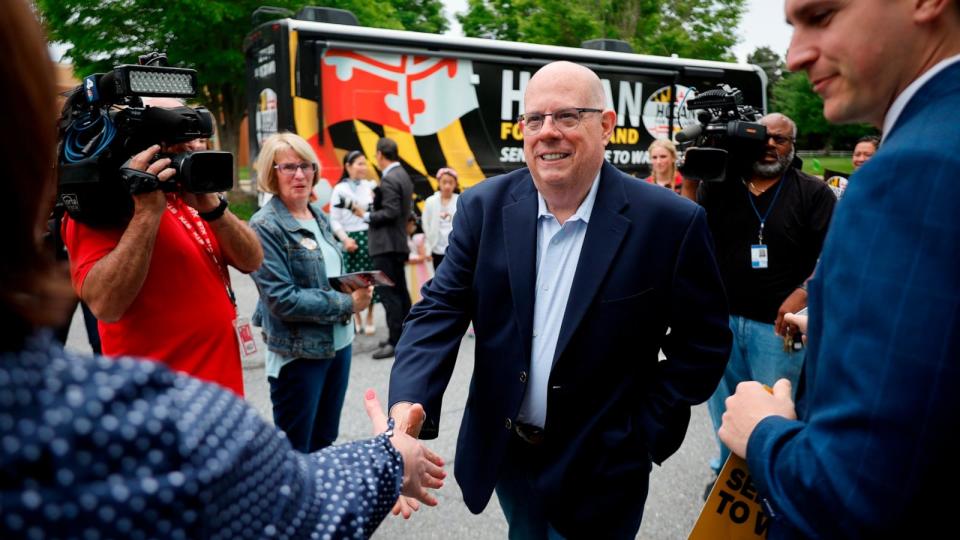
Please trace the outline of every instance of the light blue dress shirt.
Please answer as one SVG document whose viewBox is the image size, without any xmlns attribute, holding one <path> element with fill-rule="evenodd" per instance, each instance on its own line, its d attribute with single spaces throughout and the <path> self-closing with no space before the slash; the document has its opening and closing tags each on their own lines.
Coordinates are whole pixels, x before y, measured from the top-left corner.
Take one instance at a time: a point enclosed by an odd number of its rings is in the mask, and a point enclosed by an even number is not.
<svg viewBox="0 0 960 540">
<path fill-rule="evenodd" d="M 532 353 L 527 387 L 517 420 L 524 423 L 544 427 L 546 415 L 548 383 L 554 360 L 558 338 L 588 225 L 598 190 L 600 173 L 598 172 L 588 194 L 575 213 L 562 226 L 548 209 L 544 198 L 538 192 L 537 271 L 532 342 Z"/>
<path fill-rule="evenodd" d="M 330 244 L 321 233 L 318 223 L 315 219 L 307 220 L 297 219 L 298 223 L 313 234 L 322 253 L 327 277 L 333 277 L 342 275 L 342 258 L 338 247 Z M 333 348 L 338 351 L 352 344 L 355 335 L 352 316 L 348 324 L 333 323 Z M 278 378 L 282 367 L 296 358 L 282 355 L 267 349 L 265 356 L 265 376 Z"/>
</svg>

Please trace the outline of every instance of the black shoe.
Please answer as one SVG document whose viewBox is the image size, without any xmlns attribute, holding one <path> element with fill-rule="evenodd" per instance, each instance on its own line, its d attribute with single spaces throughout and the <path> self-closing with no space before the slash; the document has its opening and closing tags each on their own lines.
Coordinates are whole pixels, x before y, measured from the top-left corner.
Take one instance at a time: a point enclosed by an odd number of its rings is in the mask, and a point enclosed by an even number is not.
<svg viewBox="0 0 960 540">
<path fill-rule="evenodd" d="M 388 345 L 389 343 L 389 338 L 385 339 L 384 339 L 378 342 L 378 347 L 382 348 Z"/>
<path fill-rule="evenodd" d="M 372 358 L 377 360 L 381 359 L 392 358 L 395 354 L 394 347 L 388 343 L 377 350 L 372 354 Z"/>
</svg>

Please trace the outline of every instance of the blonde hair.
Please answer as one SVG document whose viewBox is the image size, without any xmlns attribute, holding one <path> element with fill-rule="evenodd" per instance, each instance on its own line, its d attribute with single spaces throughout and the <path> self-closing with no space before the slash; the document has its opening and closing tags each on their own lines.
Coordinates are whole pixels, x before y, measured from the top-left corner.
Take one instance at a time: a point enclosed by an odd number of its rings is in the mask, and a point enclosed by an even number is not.
<svg viewBox="0 0 960 540">
<path fill-rule="evenodd" d="M 671 156 L 671 168 L 669 176 L 671 188 L 673 186 L 673 182 L 677 172 L 676 164 L 677 156 L 677 149 L 675 144 L 671 140 L 665 139 L 655 139 L 648 148 L 648 156 L 652 153 L 655 148 L 662 148 L 668 151 Z M 651 175 L 656 181 L 656 174 L 652 167 L 652 158 L 651 160 Z"/>
<path fill-rule="evenodd" d="M 299 157 L 305 161 L 316 164 L 318 170 L 314 173 L 311 186 L 315 186 L 319 179 L 319 160 L 315 152 L 308 142 L 299 135 L 288 132 L 282 132 L 271 135 L 263 143 L 260 152 L 254 166 L 257 174 L 257 182 L 261 191 L 277 194 L 279 189 L 276 169 L 274 168 L 276 155 L 283 150 L 290 149 L 297 153 Z"/>
</svg>

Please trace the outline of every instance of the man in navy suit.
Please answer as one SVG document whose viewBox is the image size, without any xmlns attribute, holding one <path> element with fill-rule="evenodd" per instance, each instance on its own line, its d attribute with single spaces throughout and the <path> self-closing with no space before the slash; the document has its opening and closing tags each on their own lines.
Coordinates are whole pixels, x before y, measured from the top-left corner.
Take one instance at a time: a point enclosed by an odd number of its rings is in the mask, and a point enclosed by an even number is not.
<svg viewBox="0 0 960 540">
<path fill-rule="evenodd" d="M 617 122 L 597 75 L 585 67 L 560 61 L 539 69 L 526 86 L 523 122 L 525 160 L 530 167 L 484 181 L 461 195 L 445 260 L 406 320 L 390 382 L 391 411 L 401 427 L 426 439 L 438 435 L 442 396 L 452 372 L 462 335 L 472 320 L 476 335 L 475 365 L 457 447 L 455 473 L 470 511 L 481 513 L 495 489 L 514 538 L 633 537 L 640 525 L 652 462 L 660 463 L 678 448 L 685 434 L 691 406 L 708 399 L 723 372 L 730 343 L 725 299 L 703 209 L 671 192 L 623 174 L 604 161 L 605 147 Z M 657 361 L 661 348 L 667 359 Z"/>
<path fill-rule="evenodd" d="M 787 0 L 785 13 L 795 29 L 788 58 L 789 70 L 805 70 L 824 103 L 824 117 L 833 122 L 869 122 L 882 129 L 885 139 L 876 155 L 856 172 L 834 216 L 816 275 L 809 285 L 808 354 L 796 409 L 790 399 L 789 384 L 780 380 L 769 395 L 757 382 L 742 383 L 728 401 L 719 436 L 735 453 L 746 457 L 754 480 L 773 518 L 769 537 L 896 538 L 935 538 L 958 510 L 955 498 L 934 493 L 951 493 L 960 479 L 958 432 L 960 425 L 960 197 L 960 3 L 956 0 L 850 0 L 843 2 Z"/>
</svg>

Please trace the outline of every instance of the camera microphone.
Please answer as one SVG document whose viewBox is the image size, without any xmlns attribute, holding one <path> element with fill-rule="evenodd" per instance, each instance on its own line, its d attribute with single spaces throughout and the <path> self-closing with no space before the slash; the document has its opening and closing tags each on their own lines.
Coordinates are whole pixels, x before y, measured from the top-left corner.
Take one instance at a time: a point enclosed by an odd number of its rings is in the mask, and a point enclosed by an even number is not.
<svg viewBox="0 0 960 540">
<path fill-rule="evenodd" d="M 683 143 L 695 140 L 703 133 L 703 126 L 699 124 L 695 124 L 686 127 L 675 134 L 675 138 L 678 143 Z"/>
</svg>

